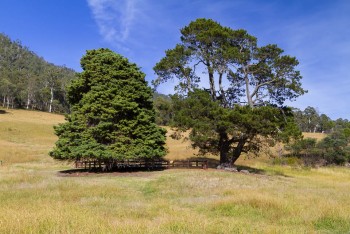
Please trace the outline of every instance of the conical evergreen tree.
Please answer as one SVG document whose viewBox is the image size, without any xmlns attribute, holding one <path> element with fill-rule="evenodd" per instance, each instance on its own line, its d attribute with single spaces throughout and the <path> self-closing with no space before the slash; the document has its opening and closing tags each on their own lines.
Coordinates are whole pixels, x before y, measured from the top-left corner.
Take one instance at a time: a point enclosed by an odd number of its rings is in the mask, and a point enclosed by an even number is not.
<svg viewBox="0 0 350 234">
<path fill-rule="evenodd" d="M 159 127 L 155 124 L 155 114 L 152 99 L 152 91 L 145 80 L 145 74 L 140 71 L 136 64 L 131 63 L 125 58 L 108 49 L 89 50 L 81 60 L 83 70 L 69 87 L 68 95 L 71 106 L 71 114 L 66 117 L 67 122 L 55 127 L 55 133 L 59 138 L 54 149 L 49 154 L 56 159 L 70 160 L 86 158 L 100 160 L 115 159 L 119 160 L 130 159 L 148 159 L 161 158 L 166 154 L 165 143 L 165 136 L 166 130 Z"/>
</svg>

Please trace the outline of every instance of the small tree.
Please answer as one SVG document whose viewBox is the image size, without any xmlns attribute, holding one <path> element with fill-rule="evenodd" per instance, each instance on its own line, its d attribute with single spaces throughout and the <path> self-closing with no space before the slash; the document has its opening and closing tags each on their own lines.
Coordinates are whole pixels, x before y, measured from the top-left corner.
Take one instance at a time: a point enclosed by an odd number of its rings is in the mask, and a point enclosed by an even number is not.
<svg viewBox="0 0 350 234">
<path fill-rule="evenodd" d="M 151 159 L 163 157 L 166 153 L 165 144 L 165 130 L 155 125 L 155 114 L 152 101 L 152 91 L 145 80 L 145 76 L 136 65 L 131 63 L 125 58 L 107 49 L 89 50 L 81 60 L 83 72 L 79 74 L 77 79 L 73 81 L 68 90 L 68 99 L 71 106 L 71 114 L 66 117 L 67 122 L 55 127 L 56 134 L 59 138 L 54 149 L 49 153 L 53 158 L 67 160 L 86 158 L 107 161 L 113 159 L 121 160 L 126 159 Z"/>
<path fill-rule="evenodd" d="M 168 96 L 157 94 L 155 94 L 154 97 L 153 101 L 156 114 L 156 122 L 158 125 L 165 126 L 169 126 L 170 122 L 172 118 L 172 103 L 170 97 Z"/>
<path fill-rule="evenodd" d="M 290 151 L 293 156 L 297 156 L 303 160 L 305 164 L 312 164 L 310 165 L 319 164 L 335 164 L 340 165 L 345 163 L 350 160 L 350 147 L 348 146 L 349 140 L 347 133 L 340 129 L 333 132 L 318 142 L 312 138 L 301 139 L 296 141 L 291 144 L 286 145 L 286 149 Z"/>
<path fill-rule="evenodd" d="M 338 130 L 331 133 L 331 134 L 320 141 L 317 146 L 320 150 L 322 153 L 322 157 L 329 163 L 340 164 L 344 164 L 344 163 L 349 161 L 350 157 L 350 147 L 348 146 L 349 140 L 349 139 L 346 134 L 343 130 Z"/>
</svg>

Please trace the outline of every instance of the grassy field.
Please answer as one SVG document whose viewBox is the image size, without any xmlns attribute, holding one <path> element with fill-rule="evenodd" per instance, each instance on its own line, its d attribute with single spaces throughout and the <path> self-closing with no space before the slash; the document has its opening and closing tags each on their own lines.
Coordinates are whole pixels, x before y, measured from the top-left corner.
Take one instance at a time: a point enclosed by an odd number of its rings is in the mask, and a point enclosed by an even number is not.
<svg viewBox="0 0 350 234">
<path fill-rule="evenodd" d="M 267 160 L 254 159 L 240 160 L 238 164 L 260 170 L 260 174 L 231 173 L 212 169 L 206 170 L 170 170 L 151 172 L 125 173 L 118 176 L 111 174 L 99 174 L 83 177 L 73 177 L 59 176 L 58 171 L 70 169 L 72 165 L 52 160 L 48 155 L 48 151 L 52 148 L 56 138 L 53 133 L 52 125 L 65 121 L 63 116 L 38 112 L 11 110 L 0 115 L 0 159 L 3 163 L 0 167 L 0 233 L 222 233 L 350 233 L 350 169 L 335 167 L 314 169 L 271 165 Z M 169 151 L 168 159 L 181 159 L 193 156 L 194 151 L 188 147 L 189 143 L 185 143 L 168 139 Z"/>
</svg>

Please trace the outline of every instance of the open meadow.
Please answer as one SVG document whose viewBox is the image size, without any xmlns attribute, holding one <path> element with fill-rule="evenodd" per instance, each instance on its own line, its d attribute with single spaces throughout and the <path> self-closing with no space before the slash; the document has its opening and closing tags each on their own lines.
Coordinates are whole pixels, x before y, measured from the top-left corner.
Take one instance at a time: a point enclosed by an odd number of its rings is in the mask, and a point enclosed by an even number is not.
<svg viewBox="0 0 350 234">
<path fill-rule="evenodd" d="M 72 164 L 54 161 L 47 155 L 56 140 L 52 126 L 64 121 L 64 116 L 40 112 L 17 110 L 2 110 L 0 116 L 0 233 L 224 233 L 350 233 L 350 169 L 340 167 L 308 168 L 274 165 L 267 158 L 241 159 L 236 164 L 254 169 L 257 173 L 248 174 L 227 172 L 214 169 L 203 170 L 195 169 L 177 169 L 151 172 L 121 173 L 117 176 L 113 173 L 97 174 L 86 176 L 61 176 L 58 171 L 74 168 Z M 168 139 L 169 154 L 167 159 L 181 159 L 193 157 L 194 150 L 190 149 L 188 143 Z"/>
</svg>

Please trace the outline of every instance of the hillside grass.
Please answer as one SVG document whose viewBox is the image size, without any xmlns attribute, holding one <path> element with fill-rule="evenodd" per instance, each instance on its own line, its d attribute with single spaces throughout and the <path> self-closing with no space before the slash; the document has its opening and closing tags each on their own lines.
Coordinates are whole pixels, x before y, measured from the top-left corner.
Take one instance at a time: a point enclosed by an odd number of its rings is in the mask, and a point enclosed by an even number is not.
<svg viewBox="0 0 350 234">
<path fill-rule="evenodd" d="M 232 173 L 213 169 L 205 170 L 169 170 L 153 172 L 125 173 L 118 176 L 111 174 L 98 174 L 85 177 L 72 177 L 60 176 L 57 172 L 72 168 L 71 164 L 54 161 L 47 155 L 56 139 L 52 129 L 53 125 L 64 121 L 64 116 L 46 113 L 18 110 L 6 110 L 6 114 L 0 114 L 0 159 L 3 163 L 0 167 L 0 233 L 350 233 L 350 169 L 341 167 L 313 168 L 288 167 L 269 164 L 267 159 L 241 159 L 238 164 L 260 171 L 259 174 Z M 182 159 L 193 156 L 194 151 L 190 148 L 189 142 L 181 142 L 168 139 L 169 151 L 168 159 Z"/>
<path fill-rule="evenodd" d="M 303 134 L 304 138 L 313 138 L 317 140 L 317 141 L 321 140 L 327 136 L 327 134 L 323 133 L 316 133 L 304 132 Z"/>
</svg>

